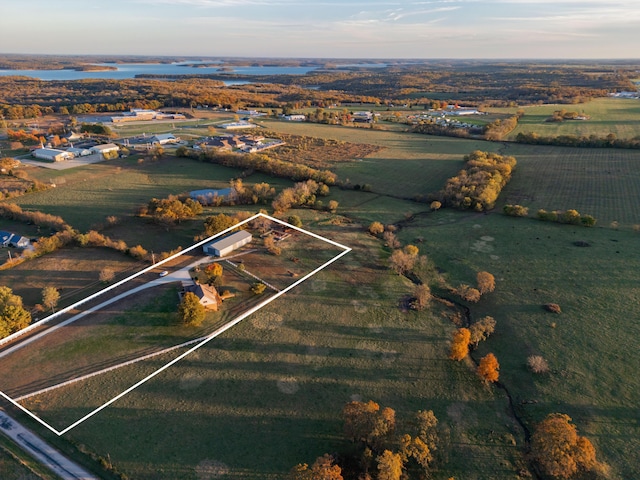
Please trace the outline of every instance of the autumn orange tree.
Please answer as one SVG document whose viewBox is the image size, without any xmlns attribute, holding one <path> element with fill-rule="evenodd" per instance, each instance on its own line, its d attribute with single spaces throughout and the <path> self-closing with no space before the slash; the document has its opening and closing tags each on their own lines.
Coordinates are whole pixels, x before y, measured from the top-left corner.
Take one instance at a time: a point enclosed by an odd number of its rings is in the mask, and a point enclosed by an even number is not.
<svg viewBox="0 0 640 480">
<path fill-rule="evenodd" d="M 381 409 L 378 403 L 372 401 L 364 402 L 353 401 L 346 404 L 343 409 L 344 427 L 345 435 L 353 441 L 357 442 L 361 442 L 367 447 L 375 451 L 381 450 L 395 430 L 396 423 L 394 410 L 388 407 Z"/>
<path fill-rule="evenodd" d="M 570 423 L 571 419 L 567 414 L 554 413 L 547 416 L 537 427 L 532 435 L 531 446 L 531 455 L 536 463 L 545 474 L 558 478 L 569 478 L 578 472 L 593 471 L 601 465 L 597 462 L 595 448 L 589 440 L 578 435 L 576 427 Z"/>
<path fill-rule="evenodd" d="M 477 373 L 481 378 L 487 382 L 493 383 L 498 381 L 499 375 L 499 364 L 494 354 L 490 353 L 483 357 L 480 361 L 479 365 L 477 369 Z"/>
<path fill-rule="evenodd" d="M 493 292 L 495 288 L 495 280 L 494 276 L 490 273 L 485 271 L 477 272 L 476 280 L 477 278 L 477 284 L 478 288 L 477 288 L 481 295 L 488 293 Z"/>
<path fill-rule="evenodd" d="M 470 330 L 466 328 L 460 328 L 454 332 L 453 337 L 450 354 L 450 358 L 454 360 L 459 361 L 463 359 L 468 355 L 469 349 L 469 344 L 471 336 Z"/>
<path fill-rule="evenodd" d="M 334 458 L 328 454 L 318 457 L 310 467 L 306 464 L 299 464 L 291 470 L 289 477 L 290 480 L 343 480 L 341 467 L 335 464 Z"/>
</svg>

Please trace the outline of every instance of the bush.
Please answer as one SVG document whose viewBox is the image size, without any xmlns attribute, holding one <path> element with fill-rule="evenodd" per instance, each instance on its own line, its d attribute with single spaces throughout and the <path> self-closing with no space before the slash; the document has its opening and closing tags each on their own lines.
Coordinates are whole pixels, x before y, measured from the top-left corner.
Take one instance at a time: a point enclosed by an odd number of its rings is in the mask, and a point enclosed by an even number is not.
<svg viewBox="0 0 640 480">
<path fill-rule="evenodd" d="M 549 372 L 549 367 L 547 361 L 541 356 L 537 355 L 533 355 L 528 357 L 527 361 L 527 365 L 532 372 L 536 374 L 541 374 Z"/>
<path fill-rule="evenodd" d="M 561 308 L 558 304 L 554 303 L 548 303 L 543 306 L 547 311 L 553 313 L 557 314 L 561 313 Z"/>
</svg>

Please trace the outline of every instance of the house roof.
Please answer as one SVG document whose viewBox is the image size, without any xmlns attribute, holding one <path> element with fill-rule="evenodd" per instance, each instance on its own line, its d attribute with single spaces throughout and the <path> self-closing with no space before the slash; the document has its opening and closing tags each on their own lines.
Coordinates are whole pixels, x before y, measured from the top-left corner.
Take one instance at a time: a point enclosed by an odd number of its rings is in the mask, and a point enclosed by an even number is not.
<svg viewBox="0 0 640 480">
<path fill-rule="evenodd" d="M 175 140 L 177 139 L 174 135 L 170 133 L 165 133 L 167 134 L 157 134 L 152 137 L 160 141 L 161 140 Z"/>
<path fill-rule="evenodd" d="M 203 300 L 208 301 L 212 303 L 219 304 L 219 295 L 215 287 L 207 285 L 199 284 L 195 284 L 189 286 L 185 288 L 185 291 L 193 293 L 202 301 Z"/>
<path fill-rule="evenodd" d="M 115 149 L 119 149 L 119 147 L 112 143 L 108 143 L 110 144 L 95 145 L 97 146 L 91 147 L 91 150 L 96 151 L 102 151 Z"/>
<path fill-rule="evenodd" d="M 245 230 L 242 230 L 223 237 L 210 243 L 207 247 L 214 248 L 218 250 L 222 250 L 236 243 L 237 242 L 252 238 L 251 233 Z"/>
<path fill-rule="evenodd" d="M 42 148 L 38 148 L 33 151 L 34 154 L 43 154 L 47 155 L 56 156 L 60 154 L 67 154 L 68 156 L 68 153 L 64 151 L 56 149 Z"/>
</svg>

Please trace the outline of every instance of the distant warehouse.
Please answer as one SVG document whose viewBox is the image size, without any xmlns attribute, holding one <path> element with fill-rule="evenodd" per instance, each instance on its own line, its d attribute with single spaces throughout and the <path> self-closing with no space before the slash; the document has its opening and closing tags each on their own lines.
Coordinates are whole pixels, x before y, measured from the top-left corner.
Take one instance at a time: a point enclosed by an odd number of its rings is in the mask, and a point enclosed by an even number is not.
<svg viewBox="0 0 640 480">
<path fill-rule="evenodd" d="M 251 242 L 252 240 L 252 234 L 246 231 L 242 230 L 241 231 L 231 234 L 216 240 L 204 246 L 203 249 L 206 254 L 222 257 L 239 248 Z"/>
<path fill-rule="evenodd" d="M 63 161 L 65 160 L 74 158 L 73 154 L 65 151 L 54 149 L 40 148 L 33 151 L 32 154 L 35 158 L 55 162 Z"/>
</svg>

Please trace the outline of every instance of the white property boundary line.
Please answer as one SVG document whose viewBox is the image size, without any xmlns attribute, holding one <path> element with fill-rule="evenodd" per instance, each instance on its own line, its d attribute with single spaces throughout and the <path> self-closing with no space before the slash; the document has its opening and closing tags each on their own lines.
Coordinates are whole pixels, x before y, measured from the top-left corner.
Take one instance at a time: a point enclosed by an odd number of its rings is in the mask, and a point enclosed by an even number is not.
<svg viewBox="0 0 640 480">
<path fill-rule="evenodd" d="M 42 325 L 76 307 L 135 278 L 216 238 L 259 217 L 263 217 L 275 222 L 296 230 L 344 250 L 341 253 L 271 297 L 250 309 L 205 337 L 203 341 L 199 343 L 113 398 L 62 430 L 57 430 L 32 412 L 1 391 L 0 395 L 35 420 L 57 435 L 61 436 L 143 384 L 221 334 L 233 327 L 249 316 L 286 293 L 339 259 L 353 250 L 348 247 L 316 234 L 265 214 L 259 213 L 241 222 L 178 253 L 104 289 L 26 328 L 6 338 L 14 339 L 38 326 Z M 6 343 L 7 339 L 3 339 L 0 345 Z"/>
</svg>

